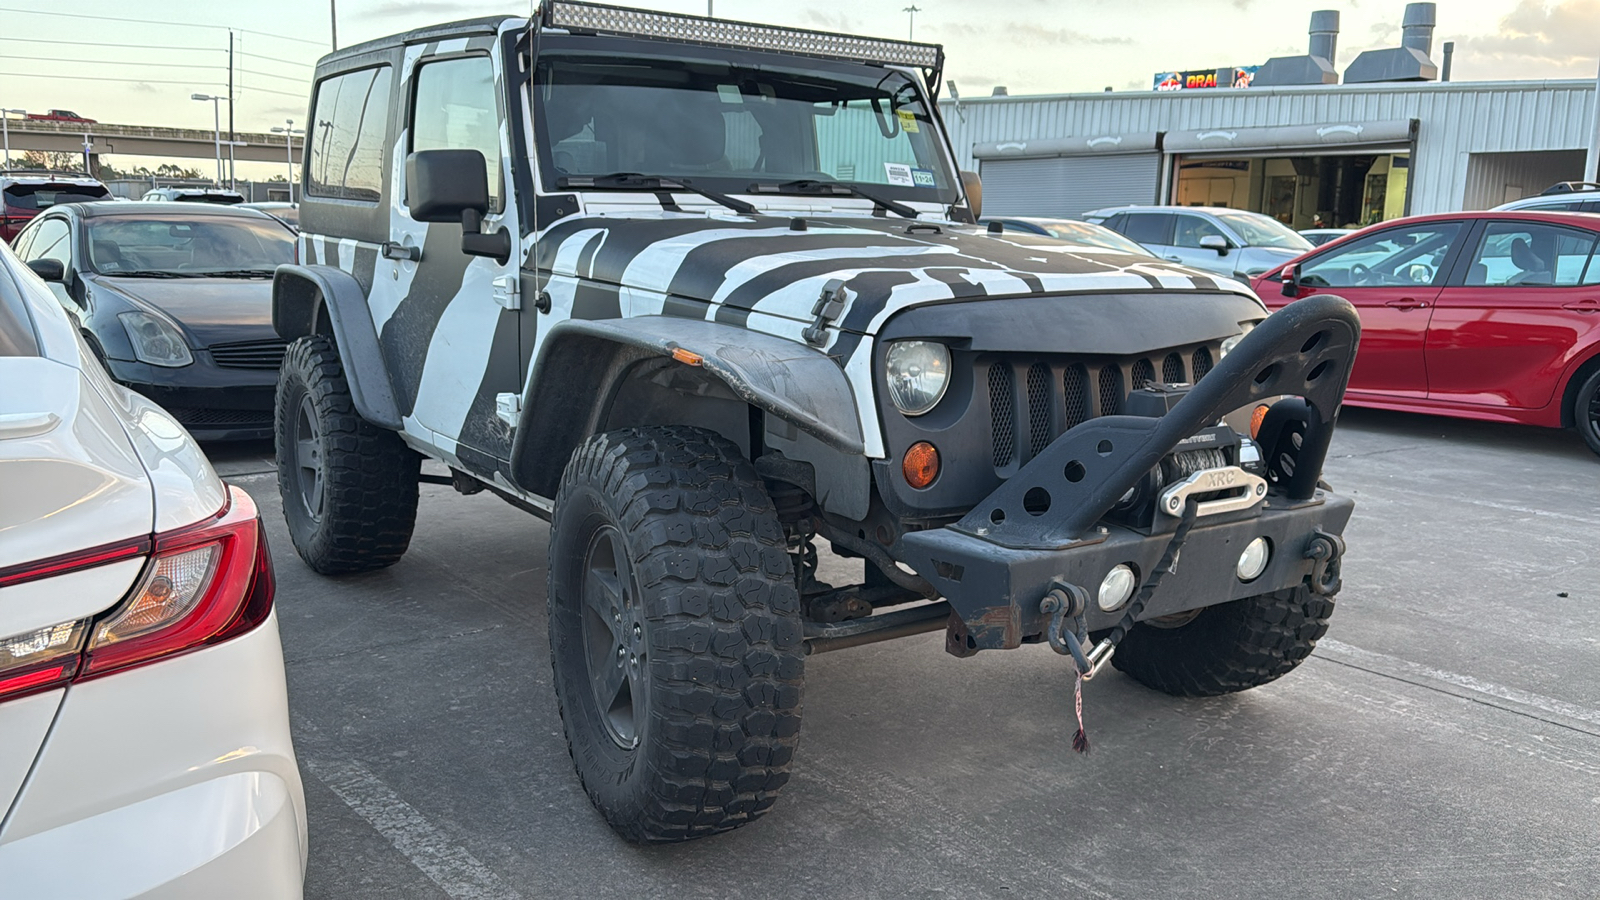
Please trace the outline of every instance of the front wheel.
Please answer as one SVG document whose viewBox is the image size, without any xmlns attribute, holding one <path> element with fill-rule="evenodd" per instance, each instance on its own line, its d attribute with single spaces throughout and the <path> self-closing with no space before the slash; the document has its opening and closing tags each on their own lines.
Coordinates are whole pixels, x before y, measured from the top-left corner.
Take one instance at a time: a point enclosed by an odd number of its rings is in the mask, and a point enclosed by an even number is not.
<svg viewBox="0 0 1600 900">
<path fill-rule="evenodd" d="M 1202 697 L 1232 693 L 1264 685 L 1288 673 L 1303 661 L 1326 632 L 1334 604 L 1333 597 L 1316 594 L 1303 586 L 1232 601 L 1186 614 L 1137 623 L 1117 646 L 1111 660 L 1114 667 L 1149 687 L 1172 695 Z"/>
<path fill-rule="evenodd" d="M 787 781 L 800 727 L 803 674 L 802 622 L 782 528 L 760 478 L 734 445 L 714 433 L 687 427 L 646 427 L 597 435 L 578 448 L 567 466 L 556 501 L 550 540 L 549 632 L 555 689 L 571 756 L 585 791 L 613 829 L 632 842 L 682 841 L 736 828 L 764 814 Z"/>
<path fill-rule="evenodd" d="M 1580 387 L 1574 399 L 1573 420 L 1575 425 L 1592 451 L 1600 455 L 1600 369 L 1596 369 Z"/>
</svg>

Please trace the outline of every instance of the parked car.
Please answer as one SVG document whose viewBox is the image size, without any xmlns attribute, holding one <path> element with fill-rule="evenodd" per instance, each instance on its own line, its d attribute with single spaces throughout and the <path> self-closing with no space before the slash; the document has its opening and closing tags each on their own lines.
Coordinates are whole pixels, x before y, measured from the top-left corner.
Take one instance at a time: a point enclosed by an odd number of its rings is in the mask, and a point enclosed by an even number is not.
<svg viewBox="0 0 1600 900">
<path fill-rule="evenodd" d="M 271 434 L 273 391 L 285 344 L 273 330 L 270 311 L 271 280 L 277 264 L 294 261 L 294 232 L 279 220 L 255 210 L 200 204 L 100 203 L 52 207 L 18 237 L 16 253 L 47 282 L 63 304 L 80 322 L 89 344 L 117 381 L 160 403 L 200 440 L 257 439 Z"/>
<path fill-rule="evenodd" d="M 1320 246 L 1353 233 L 1357 229 L 1333 228 L 1314 228 L 1310 229 L 1304 229 L 1297 232 L 1314 246 Z"/>
<path fill-rule="evenodd" d="M 1586 182 L 1562 182 L 1553 185 L 1537 195 L 1523 198 L 1495 207 L 1495 211 L 1521 210 L 1553 212 L 1566 211 L 1600 213 L 1600 183 Z"/>
<path fill-rule="evenodd" d="M 148 202 L 181 202 L 226 205 L 242 204 L 245 198 L 237 191 L 219 188 L 201 188 L 167 187 L 154 189 L 144 194 L 141 200 Z"/>
<path fill-rule="evenodd" d="M 0 170 L 0 239 L 10 244 L 19 232 L 42 210 L 57 204 L 100 201 L 113 199 L 107 187 L 97 179 L 84 175 L 42 172 L 33 170 Z"/>
<path fill-rule="evenodd" d="M 88 124 L 96 124 L 97 120 L 81 116 L 71 110 L 51 109 L 42 114 L 27 114 L 26 118 L 35 121 L 46 121 Z"/>
<path fill-rule="evenodd" d="M 1577 427 L 1595 453 L 1600 449 L 1600 218 L 1593 214 L 1490 211 L 1412 217 L 1383 223 L 1310 253 L 1257 279 L 1254 287 L 1270 306 L 1281 307 L 1295 298 L 1330 290 L 1355 304 L 1363 320 L 1363 337 L 1346 400 L 1348 404 L 1553 427 Z"/>
<path fill-rule="evenodd" d="M 50 292 L 6 247 L 0 247 L 0 452 L 0 756 L 0 894 L 9 897 L 299 897 L 306 859 L 306 808 L 289 726 L 284 671 L 266 534 L 250 496 L 219 481 L 199 448 L 162 409 L 110 381 Z"/>
<path fill-rule="evenodd" d="M 277 388 L 278 483 L 288 532 L 302 561 L 327 576 L 392 566 L 411 547 L 424 457 L 449 467 L 457 491 L 497 497 L 550 522 L 548 629 L 555 695 L 580 783 L 613 830 L 632 842 L 676 842 L 731 830 L 767 814 L 795 765 L 807 655 L 935 630 L 960 658 L 1045 641 L 1092 674 L 1091 658 L 1169 695 L 1207 696 L 1248 690 L 1287 674 L 1310 654 L 1330 619 L 1351 500 L 1317 485 L 1360 328 L 1350 304 L 1327 296 L 1271 317 L 1246 285 L 1159 260 L 981 229 L 977 176 L 960 174 L 932 92 L 944 51 L 935 45 L 833 35 L 563 0 L 538 6 L 538 18 L 479 18 L 376 39 L 320 58 L 312 90 L 299 263 L 278 268 L 271 319 L 290 345 Z M 860 584 L 821 585 L 816 562 L 819 541 L 864 561 Z M 1282 395 L 1255 432 L 1220 423 L 1232 412 Z"/>
<path fill-rule="evenodd" d="M 1092 223 L 1075 220 L 1038 217 L 1010 217 L 1006 218 L 984 217 L 978 224 L 988 226 L 992 223 L 998 223 L 1004 230 L 1047 236 L 1089 247 L 1098 247 L 1141 256 L 1155 255 L 1139 244 L 1111 230 Z"/>
<path fill-rule="evenodd" d="M 1084 214 L 1084 218 L 1129 237 L 1162 258 L 1248 283 L 1250 279 L 1297 256 L 1314 246 L 1306 239 L 1270 217 L 1258 213 L 1224 208 L 1165 206 L 1138 207 L 1132 206 L 1098 210 Z"/>
<path fill-rule="evenodd" d="M 285 202 L 253 202 L 239 204 L 240 206 L 261 211 L 273 216 L 298 231 L 298 204 Z"/>
</svg>

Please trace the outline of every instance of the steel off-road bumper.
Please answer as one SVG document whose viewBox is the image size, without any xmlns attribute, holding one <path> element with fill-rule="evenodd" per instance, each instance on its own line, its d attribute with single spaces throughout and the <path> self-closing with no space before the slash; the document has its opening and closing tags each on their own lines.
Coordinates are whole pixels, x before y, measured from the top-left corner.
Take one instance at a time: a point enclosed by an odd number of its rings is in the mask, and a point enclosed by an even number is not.
<svg viewBox="0 0 1600 900">
<path fill-rule="evenodd" d="M 1260 501 L 1199 517 L 1177 561 L 1139 618 L 1150 619 L 1310 582 L 1322 590 L 1334 589 L 1337 540 L 1350 516 L 1354 503 L 1317 486 L 1359 339 L 1359 319 L 1350 303 L 1327 295 L 1300 300 L 1267 318 L 1162 417 L 1107 416 L 1091 420 L 1067 431 L 955 525 L 904 535 L 895 551 L 946 597 L 957 620 L 951 631 L 953 652 L 1010 648 L 1043 635 L 1048 623 L 1038 606 L 1056 583 L 1077 584 L 1093 599 L 1106 573 L 1117 564 L 1130 564 L 1142 585 L 1149 579 L 1171 537 L 1183 504 L 1157 512 L 1150 529 L 1123 527 L 1105 521 L 1106 513 L 1183 442 L 1238 408 L 1284 395 L 1264 421 L 1259 437 L 1265 469 L 1264 492 L 1247 479 L 1241 494 L 1256 492 Z M 1272 552 L 1266 570 L 1246 583 L 1235 573 L 1241 552 L 1255 537 L 1266 537 Z M 1091 630 L 1111 627 L 1124 615 L 1121 608 L 1104 612 L 1091 600 L 1086 624 Z M 1162 491 L 1160 505 L 1179 494 Z M 1218 485 L 1237 476 L 1220 472 Z"/>
</svg>

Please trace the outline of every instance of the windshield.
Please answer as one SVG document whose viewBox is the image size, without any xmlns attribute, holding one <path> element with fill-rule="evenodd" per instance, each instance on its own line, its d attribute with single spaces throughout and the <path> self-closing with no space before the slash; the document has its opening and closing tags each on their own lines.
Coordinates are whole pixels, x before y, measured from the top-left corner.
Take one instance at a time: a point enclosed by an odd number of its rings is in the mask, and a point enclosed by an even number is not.
<svg viewBox="0 0 1600 900">
<path fill-rule="evenodd" d="M 628 173 L 681 179 L 725 193 L 747 193 L 758 183 L 769 187 L 797 181 L 837 181 L 866 187 L 876 195 L 902 200 L 950 203 L 957 197 L 955 179 L 945 163 L 938 131 L 913 80 L 897 71 L 859 66 L 787 71 L 729 50 L 729 61 L 554 54 L 548 48 L 540 54 L 535 106 L 540 134 L 541 168 L 547 190 L 561 190 L 562 179 Z"/>
<path fill-rule="evenodd" d="M 1143 256 L 1153 256 L 1153 254 L 1141 245 L 1109 229 L 1094 224 L 1071 221 L 1053 221 L 1046 223 L 1039 223 L 1051 236 L 1071 242 L 1110 249 L 1126 253 Z"/>
<path fill-rule="evenodd" d="M 1299 251 L 1310 250 L 1313 245 L 1307 239 L 1281 223 L 1264 215 L 1244 213 L 1219 213 L 1215 216 L 1230 227 L 1243 238 L 1247 246 L 1258 247 L 1270 247 Z"/>
<path fill-rule="evenodd" d="M 170 215 L 95 217 L 87 219 L 88 255 L 91 269 L 99 274 L 178 277 L 246 273 L 272 273 L 279 264 L 294 262 L 294 238 L 283 224 L 271 219 Z"/>
</svg>

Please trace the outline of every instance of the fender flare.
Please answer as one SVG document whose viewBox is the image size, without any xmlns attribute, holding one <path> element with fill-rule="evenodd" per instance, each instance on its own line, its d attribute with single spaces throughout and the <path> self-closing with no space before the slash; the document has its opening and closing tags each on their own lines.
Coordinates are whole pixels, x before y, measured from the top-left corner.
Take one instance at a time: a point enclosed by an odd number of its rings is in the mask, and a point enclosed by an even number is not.
<svg viewBox="0 0 1600 900">
<path fill-rule="evenodd" d="M 521 488 L 551 497 L 571 451 L 597 429 L 624 373 L 637 361 L 679 353 L 699 356 L 697 365 L 726 384 L 740 399 L 788 422 L 837 451 L 858 456 L 864 453 L 864 442 L 853 391 L 842 366 L 822 352 L 794 341 L 731 325 L 681 317 L 656 315 L 604 320 L 561 320 L 545 336 L 529 377 L 512 449 L 511 471 Z M 586 398 L 586 408 L 574 416 L 572 406 L 576 398 Z"/>
<path fill-rule="evenodd" d="M 338 268 L 319 265 L 280 265 L 275 272 L 272 291 L 272 323 L 279 336 L 288 341 L 317 333 L 319 322 L 325 316 L 332 330 L 356 410 L 366 421 L 397 432 L 402 427 L 402 420 L 363 288 L 354 276 Z"/>
</svg>

